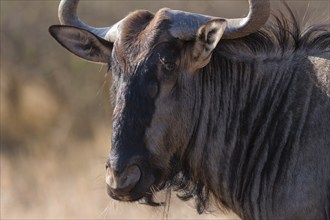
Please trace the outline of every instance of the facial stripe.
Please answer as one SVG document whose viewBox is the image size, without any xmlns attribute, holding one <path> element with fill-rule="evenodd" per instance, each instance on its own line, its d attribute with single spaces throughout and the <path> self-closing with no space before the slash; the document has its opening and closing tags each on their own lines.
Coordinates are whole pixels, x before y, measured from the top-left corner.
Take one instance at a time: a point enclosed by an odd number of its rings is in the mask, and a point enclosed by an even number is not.
<svg viewBox="0 0 330 220">
<path fill-rule="evenodd" d="M 118 158 L 123 162 L 134 155 L 145 155 L 147 151 L 144 141 L 144 136 L 146 129 L 150 124 L 155 110 L 155 100 L 156 96 L 151 96 L 148 87 L 157 81 L 154 75 L 155 68 L 150 65 L 140 66 L 136 69 L 127 82 L 123 83 L 122 84 L 117 93 L 118 99 L 114 114 L 113 143 L 113 150 L 120 154 Z M 117 161 L 120 165 L 122 162 Z"/>
</svg>

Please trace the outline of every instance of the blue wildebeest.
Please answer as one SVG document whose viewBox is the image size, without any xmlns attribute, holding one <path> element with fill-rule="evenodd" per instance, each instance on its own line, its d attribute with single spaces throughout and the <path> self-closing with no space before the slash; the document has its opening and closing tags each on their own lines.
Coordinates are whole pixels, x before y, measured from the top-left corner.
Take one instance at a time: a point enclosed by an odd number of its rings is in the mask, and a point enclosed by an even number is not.
<svg viewBox="0 0 330 220">
<path fill-rule="evenodd" d="M 221 207 L 231 209 L 243 219 L 330 219 L 330 65 L 329 61 L 330 41 L 329 25 L 313 25 L 302 31 L 291 10 L 269 19 L 270 5 L 268 0 L 249 0 L 250 10 L 246 18 L 226 19 L 163 8 L 154 14 L 144 10 L 135 11 L 111 27 L 95 28 L 87 25 L 78 19 L 76 13 L 78 0 L 61 0 L 59 11 L 60 25 L 51 26 L 49 32 L 60 44 L 75 54 L 87 60 L 108 64 L 114 79 L 112 90 L 114 95 L 112 146 L 106 166 L 106 178 L 108 193 L 114 199 L 124 201 L 138 201 L 157 206 L 152 197 L 153 188 L 161 189 L 169 187 L 180 192 L 179 196 L 184 200 L 195 198 L 197 211 L 201 214 L 212 200 Z"/>
</svg>

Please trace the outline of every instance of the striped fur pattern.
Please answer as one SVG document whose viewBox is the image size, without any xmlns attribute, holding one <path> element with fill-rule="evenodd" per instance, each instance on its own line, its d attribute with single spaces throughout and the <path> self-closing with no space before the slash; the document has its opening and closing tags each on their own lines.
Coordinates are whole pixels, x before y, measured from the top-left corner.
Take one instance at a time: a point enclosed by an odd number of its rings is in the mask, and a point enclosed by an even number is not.
<svg viewBox="0 0 330 220">
<path fill-rule="evenodd" d="M 150 126 L 146 131 L 147 146 L 154 159 L 153 164 L 168 171 L 168 178 L 164 187 L 171 187 L 178 192 L 179 197 L 184 200 L 195 198 L 197 211 L 201 214 L 214 200 L 223 209 L 230 208 L 244 219 L 329 219 L 330 204 L 329 200 L 330 170 L 330 75 L 329 71 L 330 33 L 328 25 L 314 25 L 302 31 L 294 15 L 288 9 L 289 19 L 283 15 L 275 16 L 269 24 L 260 31 L 241 39 L 220 41 L 208 65 L 195 74 L 180 74 L 177 84 L 169 97 L 156 100 L 156 109 Z"/>
</svg>

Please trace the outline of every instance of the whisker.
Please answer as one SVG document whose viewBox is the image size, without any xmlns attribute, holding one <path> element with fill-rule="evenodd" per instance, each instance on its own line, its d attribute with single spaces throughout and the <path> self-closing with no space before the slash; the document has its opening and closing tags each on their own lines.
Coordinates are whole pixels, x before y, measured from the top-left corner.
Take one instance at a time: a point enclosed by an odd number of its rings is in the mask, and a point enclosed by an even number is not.
<svg viewBox="0 0 330 220">
<path fill-rule="evenodd" d="M 116 201 L 111 201 L 110 204 L 112 205 L 112 209 L 115 210 L 117 209 Z"/>
<path fill-rule="evenodd" d="M 309 10 L 311 1 L 309 0 L 308 3 L 307 7 L 304 13 L 302 20 L 302 24 L 305 24 L 306 21 L 305 20 L 307 16 L 307 14 Z"/>
<path fill-rule="evenodd" d="M 99 218 L 101 218 L 106 219 L 108 214 L 111 201 L 109 201 L 107 205 L 103 211 L 102 211 L 98 217 Z"/>
<path fill-rule="evenodd" d="M 154 186 L 150 186 L 152 187 L 150 188 L 153 196 L 156 201 L 159 201 L 159 197 L 156 195 L 157 189 L 156 191 L 156 186 L 152 185 Z"/>
<path fill-rule="evenodd" d="M 98 189 L 105 189 L 106 185 L 105 183 L 104 176 L 105 175 L 101 174 L 99 175 L 94 178 L 92 190 L 93 188 L 93 190 Z"/>
<path fill-rule="evenodd" d="M 160 191 L 160 190 L 156 185 L 152 186 L 158 191 Z"/>
<path fill-rule="evenodd" d="M 167 220 L 168 218 L 169 211 L 170 207 L 171 193 L 171 188 L 167 188 L 165 196 L 166 197 L 165 199 L 165 203 L 164 208 L 163 215 L 162 219 L 165 220 L 165 219 Z"/>
<path fill-rule="evenodd" d="M 105 73 L 103 82 L 100 86 L 96 94 L 96 96 L 99 96 L 101 92 L 105 90 L 107 82 L 108 77 L 109 77 L 107 73 Z M 103 65 L 101 65 L 100 72 L 101 72 Z"/>
<path fill-rule="evenodd" d="M 99 72 L 101 72 L 104 66 L 102 63 L 100 66 Z"/>
<path fill-rule="evenodd" d="M 94 182 L 101 180 L 99 179 L 104 180 L 104 174 L 100 174 L 98 175 L 94 178 Z"/>
</svg>

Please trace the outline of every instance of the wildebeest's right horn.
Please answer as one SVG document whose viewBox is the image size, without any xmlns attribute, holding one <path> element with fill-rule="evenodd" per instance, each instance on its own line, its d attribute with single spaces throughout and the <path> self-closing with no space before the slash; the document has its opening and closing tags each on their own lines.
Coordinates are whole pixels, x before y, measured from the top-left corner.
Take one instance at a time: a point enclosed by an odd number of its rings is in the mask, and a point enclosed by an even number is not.
<svg viewBox="0 0 330 220">
<path fill-rule="evenodd" d="M 109 27 L 97 28 L 90 26 L 86 24 L 79 19 L 77 15 L 77 6 L 79 2 L 79 0 L 61 0 L 58 10 L 58 14 L 60 22 L 63 25 L 68 25 L 84 29 L 89 31 L 102 38 L 107 40 L 111 42 L 114 42 L 118 37 L 118 28 L 121 22 L 122 21 L 120 21 L 113 25 Z"/>
<path fill-rule="evenodd" d="M 264 25 L 268 19 L 270 14 L 270 4 L 269 0 L 249 0 L 249 12 L 247 16 L 243 18 L 229 19 L 225 19 L 227 22 L 227 26 L 224 33 L 222 37 L 224 39 L 233 39 L 242 37 L 258 31 L 262 25 Z M 185 40 L 190 40 L 194 38 L 197 31 L 200 26 L 208 21 L 212 19 L 216 19 L 218 17 L 214 17 L 205 15 L 174 10 L 168 10 L 166 14 L 172 20 L 172 24 L 171 33 L 174 37 Z"/>
<path fill-rule="evenodd" d="M 248 35 L 257 31 L 266 23 L 270 15 L 270 4 L 269 0 L 249 0 L 249 11 L 248 15 L 244 18 L 230 19 L 226 19 L 228 24 L 223 36 L 223 38 L 228 39 L 232 39 L 242 37 Z"/>
</svg>

